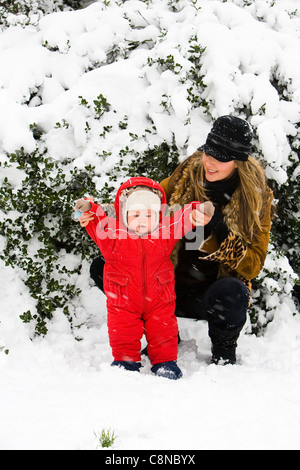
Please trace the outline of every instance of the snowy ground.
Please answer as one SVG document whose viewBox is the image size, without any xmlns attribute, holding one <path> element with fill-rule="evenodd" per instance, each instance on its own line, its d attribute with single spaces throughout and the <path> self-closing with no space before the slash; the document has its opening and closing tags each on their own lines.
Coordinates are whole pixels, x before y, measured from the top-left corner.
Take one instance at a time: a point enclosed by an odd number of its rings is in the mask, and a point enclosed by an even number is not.
<svg viewBox="0 0 300 470">
<path fill-rule="evenodd" d="M 198 13 L 188 0 L 181 0 L 178 14 L 165 2 L 154 0 L 148 4 L 129 0 L 119 7 L 111 0 L 108 8 L 94 4 L 82 11 L 47 15 L 37 27 L 11 27 L 0 32 L 0 60 L 5 66 L 0 68 L 0 162 L 5 162 L 8 154 L 23 146 L 27 152 L 32 152 L 37 144 L 28 125 L 35 123 L 42 129 L 44 142 L 53 158 L 62 159 L 69 156 L 77 167 L 94 164 L 96 152 L 111 152 L 96 175 L 99 189 L 104 185 L 107 172 L 117 163 L 118 152 L 127 146 L 142 151 L 165 140 L 172 143 L 172 130 L 184 159 L 202 143 L 212 123 L 201 110 L 193 109 L 186 95 L 190 83 L 187 77 L 191 64 L 185 60 L 195 33 L 206 50 L 203 60 L 207 99 L 214 117 L 248 107 L 252 112 L 251 122 L 257 131 L 259 146 L 265 158 L 268 175 L 279 183 L 285 182 L 290 152 L 288 137 L 296 135 L 300 112 L 299 17 L 298 0 L 256 0 L 246 7 L 244 1 L 227 2 L 204 0 Z M 77 282 L 84 289 L 76 305 L 76 341 L 64 315 L 58 310 L 45 338 L 30 339 L 33 327 L 20 322 L 19 314 L 35 307 L 22 281 L 22 274 L 0 262 L 0 449 L 96 449 L 98 444 L 94 434 L 110 428 L 117 436 L 113 449 L 300 449 L 300 315 L 295 316 L 289 288 L 270 299 L 276 308 L 275 318 L 261 338 L 244 334 L 240 338 L 237 365 L 224 367 L 210 365 L 210 344 L 205 323 L 179 319 L 181 339 L 178 362 L 184 373 L 184 379 L 174 382 L 152 376 L 147 357 L 140 375 L 109 367 L 112 359 L 107 337 L 105 298 L 89 280 L 87 264 Z M 102 123 L 90 109 L 80 104 L 79 95 L 91 104 L 100 92 L 107 98 L 112 107 Z M 155 62 L 174 54 L 177 69 L 164 71 L 149 65 L 148 58 Z M 121 53 L 113 64 L 105 60 L 115 46 L 130 56 L 124 60 Z M 128 41 L 145 41 L 142 46 L 132 51 L 128 49 Z M 268 79 L 272 76 L 283 91 L 280 97 Z M 157 132 L 144 134 L 151 117 Z M 112 129 L 102 140 L 98 139 L 105 125 Z M 10 176 L 18 187 L 21 174 L 12 172 Z M 126 119 L 129 128 L 120 130 L 118 123 Z M 129 131 L 139 136 L 134 142 Z"/>
<path fill-rule="evenodd" d="M 242 335 L 238 352 L 238 365 L 225 367 L 210 365 L 210 346 L 205 323 L 183 319 L 179 320 L 182 341 L 180 345 L 178 362 L 184 373 L 184 379 L 174 382 L 151 375 L 149 362 L 145 357 L 141 374 L 127 372 L 112 368 L 105 321 L 105 297 L 93 286 L 81 298 L 81 304 L 89 313 L 90 327 L 83 326 L 79 332 L 83 340 L 79 342 L 74 340 L 62 316 L 56 318 L 46 338 L 32 342 L 28 339 L 29 327 L 20 322 L 13 312 L 31 303 L 10 267 L 0 270 L 0 281 L 3 291 L 0 302 L 2 338 L 10 349 L 9 354 L 0 353 L 1 380 L 0 395 L 0 449 L 46 449 L 89 450 L 96 449 L 98 444 L 94 434 L 109 428 L 118 436 L 113 446 L 113 450 L 221 449 L 300 449 L 300 318 L 290 316 L 289 312 L 283 310 L 269 327 L 265 337 Z"/>
</svg>

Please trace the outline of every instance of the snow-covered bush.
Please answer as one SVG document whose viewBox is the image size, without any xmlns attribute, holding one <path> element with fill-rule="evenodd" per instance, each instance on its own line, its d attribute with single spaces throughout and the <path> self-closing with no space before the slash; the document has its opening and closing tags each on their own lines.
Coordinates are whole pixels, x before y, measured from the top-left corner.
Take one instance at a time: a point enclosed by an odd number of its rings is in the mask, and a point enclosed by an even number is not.
<svg viewBox="0 0 300 470">
<path fill-rule="evenodd" d="M 95 188 L 92 182 L 91 169 L 87 168 L 81 171 L 68 169 L 68 161 L 59 164 L 52 160 L 44 153 L 37 151 L 27 154 L 22 150 L 9 156 L 9 160 L 1 167 L 1 173 L 4 177 L 0 191 L 0 208 L 5 214 L 5 218 L 1 218 L 0 225 L 0 234 L 6 239 L 6 244 L 0 255 L 7 265 L 21 268 L 24 273 L 23 282 L 28 288 L 31 295 L 36 301 L 36 312 L 26 311 L 21 314 L 21 318 L 25 323 L 35 319 L 37 334 L 43 334 L 47 332 L 46 321 L 52 318 L 53 313 L 57 308 L 61 308 L 71 321 L 72 317 L 71 301 L 79 291 L 75 285 L 74 278 L 80 269 L 81 259 L 91 254 L 92 246 L 84 237 L 79 236 L 78 229 L 71 220 L 72 206 L 73 201 L 87 193 L 95 193 Z M 80 255 L 76 258 L 70 254 Z"/>
<path fill-rule="evenodd" d="M 35 321 L 37 333 L 44 333 L 55 309 L 60 308 L 71 319 L 75 315 L 74 300 L 78 292 L 74 278 L 80 274 L 82 260 L 95 254 L 94 248 L 70 217 L 74 200 L 87 192 L 104 202 L 111 202 L 120 183 L 128 176 L 143 174 L 159 181 L 171 174 L 176 165 L 203 143 L 214 119 L 223 114 L 240 115 L 251 123 L 255 132 L 254 156 L 262 160 L 279 208 L 273 226 L 273 237 L 265 268 L 254 285 L 251 315 L 254 331 L 260 331 L 273 317 L 280 305 L 287 302 L 292 315 L 296 310 L 293 294 L 299 268 L 299 179 L 298 132 L 300 120 L 300 75 L 298 30 L 300 26 L 300 17 L 295 0 L 265 1 L 157 0 L 119 2 L 112 0 L 97 2 L 82 10 L 42 14 L 22 28 L 7 24 L 0 34 L 0 61 L 6 65 L 0 69 L 0 176 L 1 183 L 0 228 L 4 247 L 1 256 L 8 264 L 22 268 L 24 282 L 36 302 L 36 311 L 19 312 L 24 321 Z"/>
<path fill-rule="evenodd" d="M 300 209 L 299 205 L 300 201 L 300 184 L 299 173 L 300 169 L 298 159 L 296 159 L 288 170 L 288 178 L 287 182 L 279 187 L 273 183 L 275 192 L 278 198 L 277 203 L 276 214 L 274 218 L 272 231 L 275 245 L 283 250 L 295 272 L 299 275 L 300 271 Z M 300 286 L 299 279 L 295 279 L 294 295 L 300 303 Z M 295 139 L 292 145 L 298 145 L 298 141 Z"/>
<path fill-rule="evenodd" d="M 84 4 L 84 0 L 82 2 L 79 0 L 4 0 L 0 2 L 0 27 L 7 27 L 19 25 L 23 27 L 30 25 L 38 26 L 39 20 L 45 15 L 57 11 L 76 9 L 79 9 Z"/>
<path fill-rule="evenodd" d="M 298 279 L 287 258 L 284 251 L 283 253 L 271 243 L 269 249 L 263 270 L 254 281 L 254 289 L 252 294 L 251 305 L 249 312 L 252 325 L 251 331 L 261 335 L 267 324 L 273 320 L 276 314 L 288 307 L 287 310 L 293 314 L 297 314 L 297 309 L 291 294 Z"/>
</svg>

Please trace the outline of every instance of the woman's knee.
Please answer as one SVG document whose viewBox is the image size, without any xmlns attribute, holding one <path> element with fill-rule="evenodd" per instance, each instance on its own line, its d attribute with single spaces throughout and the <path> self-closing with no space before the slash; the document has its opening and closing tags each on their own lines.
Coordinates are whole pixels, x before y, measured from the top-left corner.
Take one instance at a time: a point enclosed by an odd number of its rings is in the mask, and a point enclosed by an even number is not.
<svg viewBox="0 0 300 470">
<path fill-rule="evenodd" d="M 220 279 L 213 284 L 207 293 L 208 297 L 208 312 L 209 320 L 218 325 L 227 328 L 232 328 L 242 326 L 246 320 L 246 314 L 249 303 L 249 290 L 243 282 L 235 278 L 229 277 Z"/>
<path fill-rule="evenodd" d="M 224 296 L 229 302 L 233 303 L 242 301 L 244 303 L 248 304 L 249 298 L 249 291 L 246 285 L 240 280 L 236 278 L 232 277 L 225 277 L 227 278 L 222 278 L 218 280 L 211 286 L 212 290 L 216 291 L 220 294 Z"/>
</svg>

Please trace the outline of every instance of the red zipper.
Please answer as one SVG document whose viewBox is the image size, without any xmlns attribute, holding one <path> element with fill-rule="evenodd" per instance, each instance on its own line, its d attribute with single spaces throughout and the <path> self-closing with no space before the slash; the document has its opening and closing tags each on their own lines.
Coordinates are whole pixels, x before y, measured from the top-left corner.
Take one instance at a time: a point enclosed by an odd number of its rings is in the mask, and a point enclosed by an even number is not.
<svg viewBox="0 0 300 470">
<path fill-rule="evenodd" d="M 143 307 L 143 313 L 145 313 L 146 309 L 146 289 L 147 291 L 146 284 L 146 264 L 145 247 L 145 243 L 143 238 L 140 238 L 141 242 L 142 260 L 142 283 Z"/>
</svg>

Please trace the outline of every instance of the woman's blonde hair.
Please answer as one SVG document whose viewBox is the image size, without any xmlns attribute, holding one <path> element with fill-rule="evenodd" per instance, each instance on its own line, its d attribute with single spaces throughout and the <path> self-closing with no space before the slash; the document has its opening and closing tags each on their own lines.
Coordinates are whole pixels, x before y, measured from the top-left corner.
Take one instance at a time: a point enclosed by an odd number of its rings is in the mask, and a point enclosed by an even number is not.
<svg viewBox="0 0 300 470">
<path fill-rule="evenodd" d="M 238 214 L 236 218 L 239 222 L 239 231 L 245 240 L 252 240 L 256 230 L 262 230 L 261 221 L 264 215 L 264 210 L 270 197 L 271 190 L 268 187 L 263 167 L 258 160 L 250 156 L 247 162 L 237 161 L 237 168 L 240 180 L 240 184 L 236 191 L 239 191 L 239 203 L 237 208 Z M 209 198 L 204 186 L 205 177 L 204 176 L 204 169 L 201 151 L 201 156 L 195 160 L 189 169 L 189 178 L 192 188 L 194 188 L 194 196 L 196 200 L 205 201 Z"/>
<path fill-rule="evenodd" d="M 241 202 L 239 206 L 239 214 L 242 224 L 242 228 L 245 228 L 245 236 L 247 232 L 252 239 L 256 227 L 260 230 L 262 229 L 261 220 L 265 213 L 265 209 L 268 205 L 267 202 L 271 196 L 271 192 L 268 186 L 263 167 L 258 160 L 250 156 L 247 162 L 237 162 L 240 180 Z"/>
</svg>

